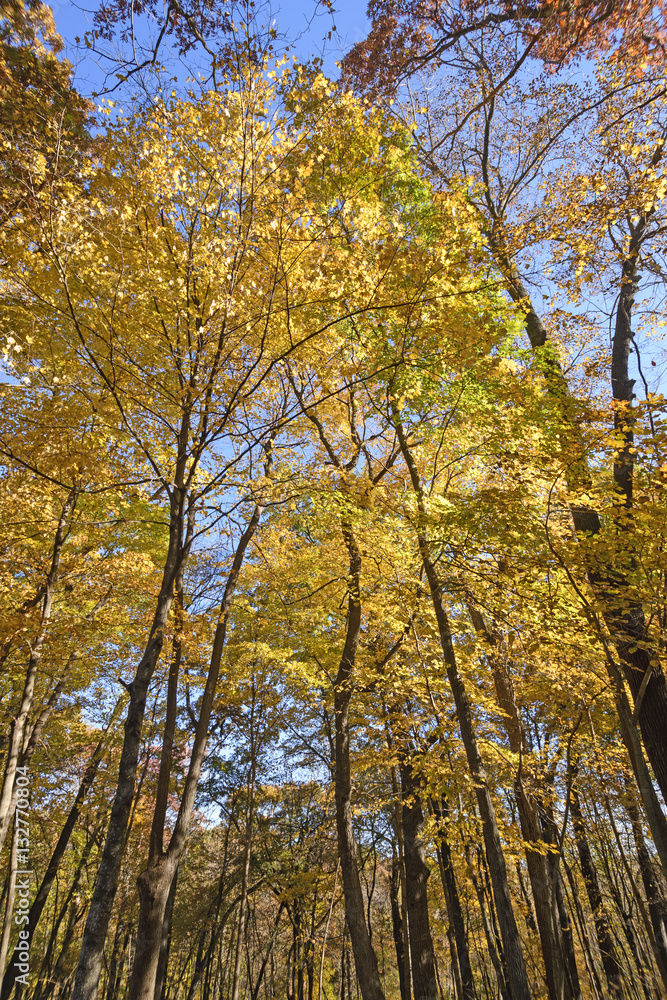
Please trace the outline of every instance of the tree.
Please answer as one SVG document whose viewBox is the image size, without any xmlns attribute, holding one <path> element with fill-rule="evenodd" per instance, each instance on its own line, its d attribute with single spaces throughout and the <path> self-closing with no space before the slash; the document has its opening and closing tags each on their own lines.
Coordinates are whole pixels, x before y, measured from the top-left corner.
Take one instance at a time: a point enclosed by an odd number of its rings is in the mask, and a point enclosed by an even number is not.
<svg viewBox="0 0 667 1000">
<path fill-rule="evenodd" d="M 440 53 L 420 91 L 412 76 L 400 101 L 383 108 L 323 79 L 318 65 L 285 67 L 262 59 L 248 22 L 231 40 L 217 9 L 170 6 L 157 32 L 200 45 L 210 69 L 215 31 L 215 90 L 145 95 L 131 116 L 99 128 L 93 158 L 62 132 L 68 171 L 9 214 L 2 229 L 4 354 L 0 576 L 5 842 L 3 950 L 14 947 L 12 885 L 20 841 L 10 834 L 16 767 L 31 762 L 31 861 L 41 884 L 30 910 L 32 955 L 45 955 L 22 983 L 4 974 L 4 1000 L 41 1000 L 74 986 L 74 995 L 256 999 L 261 995 L 414 998 L 547 995 L 553 1000 L 613 992 L 652 1000 L 664 983 L 663 814 L 650 769 L 660 778 L 660 735 L 648 718 L 660 702 L 655 664 L 664 624 L 664 401 L 650 389 L 640 405 L 630 397 L 634 349 L 640 380 L 649 369 L 639 317 L 652 335 L 660 319 L 645 276 L 661 279 L 663 95 L 648 41 L 618 27 L 616 8 L 491 8 L 442 11 L 439 40 L 415 36 L 414 60 Z M 573 77 L 562 28 L 600 57 Z M 129 5 L 105 11 L 110 32 L 139 11 Z M 406 31 L 437 15 L 404 5 Z M 604 307 L 616 333 L 607 352 L 596 310 Z M 121 692 L 127 719 L 103 734 Z"/>
<path fill-rule="evenodd" d="M 621 669 L 609 658 L 610 677 L 617 693 L 619 720 L 655 840 L 666 863 L 665 822 L 644 761 L 637 725 L 662 792 L 665 788 L 665 683 L 655 639 L 647 630 L 645 610 L 630 581 L 634 541 L 628 536 L 628 517 L 616 519 L 616 540 L 607 537 L 595 504 L 577 501 L 596 490 L 584 428 L 597 419 L 566 379 L 560 353 L 571 345 L 562 324 L 563 305 L 542 316 L 529 285 L 557 303 L 559 289 L 578 289 L 584 261 L 568 258 L 576 269 L 552 287 L 550 271 L 540 281 L 526 276 L 540 272 L 542 254 L 550 252 L 551 240 L 561 241 L 585 257 L 592 249 L 592 230 L 578 241 L 578 223 L 565 236 L 545 207 L 554 200 L 548 195 L 550 158 L 579 159 L 583 135 L 606 136 L 609 127 L 618 141 L 629 120 L 641 121 L 645 107 L 651 106 L 659 116 L 661 81 L 655 72 L 642 79 L 642 58 L 630 41 L 632 27 L 627 24 L 628 36 L 613 36 L 620 46 L 597 69 L 595 82 L 585 87 L 564 75 L 547 77 L 527 57 L 542 50 L 521 47 L 507 19 L 485 23 L 461 21 L 462 31 L 446 37 L 452 58 L 442 64 L 444 88 L 439 98 L 431 85 L 405 109 L 413 120 L 415 103 L 421 102 L 419 140 L 424 161 L 445 188 L 462 170 L 469 179 L 471 201 L 477 206 L 493 260 L 500 269 L 508 296 L 521 308 L 530 345 L 543 367 L 547 388 L 561 428 L 559 437 L 574 526 L 582 546 L 596 613 L 612 636 Z M 616 512 L 629 511 L 634 422 L 628 409 L 633 391 L 628 370 L 632 301 L 636 297 L 635 263 L 660 211 L 661 125 L 656 126 L 646 147 L 644 168 L 625 173 L 606 205 L 605 225 L 625 227 L 626 201 L 636 199 L 643 206 L 635 222 L 628 220 L 636 235 L 615 243 L 614 253 L 621 252 L 621 294 L 612 309 L 616 332 L 609 375 L 619 453 L 612 460 L 617 491 L 626 498 Z M 573 190 L 559 185 L 558 216 L 574 219 L 583 206 Z M 593 32 L 592 43 L 599 59 L 607 42 Z M 586 167 L 594 175 L 596 158 L 606 154 L 598 147 Z M 620 71 L 615 57 L 625 50 L 629 67 Z M 406 8 L 406 23 L 417 24 L 418 10 Z M 628 683 L 637 711 L 631 709 L 623 683 Z M 528 85 L 514 78 L 520 67 Z M 606 239 L 606 230 L 596 229 L 598 241 Z M 586 51 L 584 38 L 575 51 Z M 546 21 L 544 40 L 551 37 Z"/>
<path fill-rule="evenodd" d="M 33 212 L 35 202 L 49 187 L 72 182 L 77 159 L 91 141 L 85 126 L 91 105 L 72 87 L 72 68 L 68 62 L 57 57 L 63 43 L 56 31 L 51 9 L 39 0 L 12 0 L 4 4 L 0 18 L 0 140 L 3 152 L 0 180 L 0 216 L 3 226 L 17 212 Z"/>
<path fill-rule="evenodd" d="M 475 2 L 457 3 L 444 8 L 434 7 L 423 0 L 372 0 L 367 6 L 372 28 L 366 39 L 355 44 L 345 58 L 345 69 L 363 88 L 375 93 L 392 94 L 401 83 L 423 68 L 457 65 L 457 46 L 471 37 L 502 32 L 516 39 L 518 50 L 501 83 L 502 88 L 516 75 L 529 57 L 538 58 L 552 67 L 559 68 L 582 57 L 594 57 L 611 52 L 620 65 L 624 59 L 633 58 L 639 75 L 653 64 L 659 65 L 665 45 L 664 9 L 662 5 L 622 2 L 611 5 L 593 0 L 581 0 L 568 6 L 545 0 L 533 4 L 517 5 L 503 1 L 490 6 Z M 477 109 L 486 101 L 485 94 Z"/>
</svg>

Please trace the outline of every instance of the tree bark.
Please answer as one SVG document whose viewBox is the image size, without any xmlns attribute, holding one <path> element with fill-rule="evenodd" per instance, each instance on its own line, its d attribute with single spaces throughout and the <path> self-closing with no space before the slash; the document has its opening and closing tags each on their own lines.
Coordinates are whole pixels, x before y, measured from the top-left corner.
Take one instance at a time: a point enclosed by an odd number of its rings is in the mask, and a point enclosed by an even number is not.
<svg viewBox="0 0 667 1000">
<path fill-rule="evenodd" d="M 395 877 L 398 881 L 392 891 L 392 923 L 398 964 L 401 993 L 401 1000 L 411 1000 L 411 966 L 408 942 L 408 921 L 406 876 L 404 859 L 405 855 L 399 783 L 396 766 L 391 764 L 390 773 L 393 797 L 392 817 L 396 843 L 392 843 L 393 856 L 392 863 L 392 886 Z M 386 740 L 390 753 L 394 751 L 395 747 L 386 707 L 383 700 L 383 711 Z M 396 908 L 394 912 L 394 899 Z"/>
<path fill-rule="evenodd" d="M 43 645 L 47 635 L 52 613 L 53 601 L 58 578 L 62 550 L 68 534 L 71 519 L 77 500 L 77 491 L 73 487 L 64 503 L 56 530 L 49 571 L 43 588 L 42 605 L 39 628 L 31 648 L 19 710 L 12 724 L 7 757 L 0 796 L 0 851 L 4 844 L 12 817 L 16 799 L 15 778 L 24 739 L 25 729 L 33 701 L 34 690 L 38 667 L 41 660 Z"/>
<path fill-rule="evenodd" d="M 555 888 L 555 878 L 545 848 L 540 812 L 541 800 L 540 777 L 529 771 L 524 763 L 530 753 L 525 731 L 516 701 L 510 674 L 500 652 L 497 634 L 489 631 L 479 610 L 470 596 L 466 599 L 470 616 L 477 634 L 486 641 L 489 648 L 488 659 L 492 674 L 498 703 L 503 712 L 503 723 L 512 752 L 518 756 L 521 762 L 520 768 L 514 775 L 514 790 L 529 876 L 546 975 L 547 987 L 550 1000 L 570 1000 L 580 994 L 576 963 L 568 968 Z"/>
<path fill-rule="evenodd" d="M 438 1000 L 438 990 L 436 977 L 434 951 L 429 918 L 427 888 L 429 873 L 426 863 L 423 840 L 424 820 L 419 783 L 415 778 L 412 762 L 407 757 L 403 747 L 400 765 L 403 807 L 402 817 L 405 857 L 409 935 L 414 1000 Z"/>
<path fill-rule="evenodd" d="M 4 972 L 6 964 L 12 926 L 12 922 L 16 885 L 17 853 L 18 829 L 15 821 L 12 833 L 9 862 L 9 880 L 3 920 L 2 931 L 0 938 L 0 975 Z M 13 975 L 11 979 L 12 987 L 14 980 Z"/>
<path fill-rule="evenodd" d="M 117 888 L 125 845 L 126 835 L 134 794 L 147 692 L 160 655 L 173 598 L 174 582 L 179 569 L 185 562 L 188 552 L 183 543 L 185 491 L 181 484 L 171 489 L 170 508 L 169 545 L 154 617 L 147 644 L 132 681 L 128 686 L 129 698 L 117 783 L 107 834 L 83 936 L 75 980 L 72 1000 L 96 1000 L 106 937 Z M 176 484 L 182 483 L 185 460 L 181 455 L 177 469 Z"/>
<path fill-rule="evenodd" d="M 642 881 L 647 899 L 650 922 L 653 930 L 655 955 L 663 982 L 663 986 L 667 988 L 667 906 L 664 894 L 664 883 L 657 860 L 652 859 L 645 840 L 638 808 L 634 800 L 630 798 L 626 805 L 633 832 Z"/>
<path fill-rule="evenodd" d="M 87 765 L 76 796 L 52 854 L 41 883 L 30 908 L 28 922 L 25 928 L 29 934 L 28 946 L 31 942 L 33 937 L 51 888 L 56 877 L 80 812 L 84 800 L 96 776 L 109 735 L 113 730 L 122 712 L 127 697 L 123 694 L 117 702 L 105 731 L 98 743 Z M 3 978 L 0 1000 L 8 1000 L 12 990 L 17 972 L 11 963 Z"/>
<path fill-rule="evenodd" d="M 483 825 L 483 836 L 504 952 L 507 984 L 512 1000 L 530 1000 L 530 991 L 521 943 L 512 905 L 506 867 L 494 805 L 476 736 L 470 703 L 458 665 L 445 606 L 443 591 L 425 532 L 426 514 L 420 478 L 398 414 L 394 410 L 394 424 L 401 449 L 419 506 L 420 523 L 417 527 L 418 543 L 431 594 L 447 675 L 457 711 L 459 727 Z"/>
<path fill-rule="evenodd" d="M 361 556 L 350 523 L 343 523 L 342 530 L 349 558 L 348 599 L 347 623 L 344 647 L 334 685 L 335 766 L 334 773 L 337 836 L 345 903 L 345 911 L 355 962 L 357 977 L 363 1000 L 384 1000 L 379 974 L 376 956 L 373 950 L 365 917 L 365 909 L 358 868 L 357 851 L 352 822 L 349 713 L 352 688 L 352 678 L 361 628 L 361 603 L 360 594 Z"/>
<path fill-rule="evenodd" d="M 399 979 L 399 985 L 401 1000 L 411 1000 L 410 980 L 406 960 L 406 951 L 404 929 L 404 923 L 402 918 L 400 896 L 400 860 L 395 843 L 393 847 L 390 886 L 390 901 L 392 917 L 392 929 Z"/>
<path fill-rule="evenodd" d="M 667 802 L 667 680 L 660 664 L 659 654 L 649 635 L 642 603 L 631 595 L 626 573 L 632 564 L 632 552 L 625 568 L 609 565 L 599 553 L 586 551 L 589 580 L 604 609 L 604 617 L 614 642 L 634 702 L 635 714 L 647 754 L 663 797 Z M 614 462 L 613 475 L 620 499 L 620 515 L 616 519 L 617 532 L 627 537 L 631 522 L 634 462 L 632 415 L 631 411 L 634 382 L 629 376 L 628 361 L 632 343 L 632 312 L 637 284 L 639 254 L 652 212 L 644 212 L 633 226 L 627 255 L 623 265 L 612 347 L 611 386 L 615 407 L 614 424 L 622 445 Z M 583 492 L 590 484 L 590 475 L 572 410 L 572 402 L 565 377 L 555 354 L 550 354 L 545 362 L 548 391 L 558 406 L 571 434 L 577 459 L 566 468 L 568 489 Z M 506 287 L 513 301 L 522 304 L 526 329 L 533 350 L 551 348 L 548 335 L 512 262 L 503 251 L 499 239 L 492 235 L 491 244 L 505 277 Z M 592 508 L 571 504 L 571 510 L 575 531 L 580 538 L 597 537 L 601 531 L 600 515 Z M 663 149 L 660 143 L 654 156 L 654 166 L 661 160 Z"/>
<path fill-rule="evenodd" d="M 439 799 L 431 799 L 434 813 L 439 823 L 439 850 L 441 862 L 441 876 L 449 920 L 453 930 L 461 984 L 461 1000 L 475 1000 L 476 996 L 464 917 L 457 886 L 451 850 L 447 835 L 446 822 L 449 815 L 449 803 L 444 795 Z"/>
<path fill-rule="evenodd" d="M 577 790 L 573 787 L 571 791 L 570 804 L 576 841 L 580 864 L 594 920 L 603 967 L 611 995 L 616 998 L 623 998 L 623 975 L 617 956 L 610 930 L 608 918 L 604 905 L 596 869 L 591 854 Z"/>
<path fill-rule="evenodd" d="M 137 880 L 140 908 L 134 963 L 128 996 L 129 1000 L 153 1000 L 158 966 L 165 909 L 170 888 L 185 847 L 193 810 L 198 782 L 204 757 L 210 720 L 222 658 L 229 615 L 245 554 L 259 522 L 263 508 L 257 504 L 239 541 L 223 594 L 205 688 L 178 815 L 167 850 L 163 849 L 164 826 L 175 721 L 176 693 L 180 648 L 176 647 L 169 678 L 167 723 L 158 783 L 158 792 L 151 831 L 148 866 Z M 191 536 L 191 525 L 188 525 L 187 545 Z"/>
<path fill-rule="evenodd" d="M 168 966 L 171 938 L 173 911 L 178 881 L 178 869 L 177 869 L 171 884 L 164 915 L 162 929 L 154 995 L 154 1000 L 165 1000 L 166 990 L 166 975 Z"/>
<path fill-rule="evenodd" d="M 581 987 L 572 930 L 572 922 L 565 898 L 561 868 L 562 858 L 557 858 L 556 867 L 552 877 L 553 879 L 563 940 L 564 950 L 570 995 L 578 1000 L 581 996 Z"/>
<path fill-rule="evenodd" d="M 250 722 L 251 732 L 251 761 L 247 789 L 247 804 L 245 822 L 245 835 L 243 867 L 237 938 L 231 996 L 231 1000 L 238 1000 L 240 988 L 240 976 L 242 949 L 244 939 L 250 868 L 252 837 L 252 831 L 254 816 L 255 782 L 255 772 L 256 762 L 253 737 L 252 738 L 255 706 L 253 686 L 253 703 Z"/>
</svg>

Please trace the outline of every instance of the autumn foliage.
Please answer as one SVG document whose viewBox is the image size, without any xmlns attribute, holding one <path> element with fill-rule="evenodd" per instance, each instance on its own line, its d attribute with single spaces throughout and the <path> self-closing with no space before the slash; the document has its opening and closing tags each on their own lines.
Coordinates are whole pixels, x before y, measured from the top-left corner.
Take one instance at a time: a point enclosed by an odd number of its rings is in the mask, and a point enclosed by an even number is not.
<svg viewBox="0 0 667 1000">
<path fill-rule="evenodd" d="M 47 7 L 5 4 L 0 68 L 2 401 L 0 489 L 1 1000 L 259 1000 L 260 996 L 307 1000 L 481 1000 L 656 1000 L 667 992 L 667 689 L 665 670 L 667 427 L 663 326 L 667 111 L 662 64 L 663 10 L 618 4 L 449 5 L 373 3 L 370 35 L 346 57 L 342 82 L 273 50 L 277 33 L 227 7 L 116 3 L 98 9 L 99 38 L 133 41 L 134 19 L 156 17 L 155 59 L 170 35 L 183 55 L 210 59 L 207 74 L 137 86 L 153 56 L 122 55 L 115 86 L 130 97 L 123 113 L 107 94 L 92 108 L 75 90 Z"/>
<path fill-rule="evenodd" d="M 521 42 L 517 57 L 522 64 L 527 56 L 541 60 L 552 70 L 583 58 L 607 56 L 620 63 L 630 59 L 638 76 L 665 60 L 665 9 L 662 4 L 633 0 L 610 1 L 580 0 L 576 2 L 480 3 L 473 0 L 448 4 L 419 0 L 373 0 L 367 6 L 372 28 L 366 39 L 355 44 L 344 60 L 345 71 L 358 87 L 376 93 L 392 93 L 400 82 L 419 70 L 438 66 L 456 58 L 456 44 L 483 31 L 500 29 L 516 36 Z"/>
</svg>

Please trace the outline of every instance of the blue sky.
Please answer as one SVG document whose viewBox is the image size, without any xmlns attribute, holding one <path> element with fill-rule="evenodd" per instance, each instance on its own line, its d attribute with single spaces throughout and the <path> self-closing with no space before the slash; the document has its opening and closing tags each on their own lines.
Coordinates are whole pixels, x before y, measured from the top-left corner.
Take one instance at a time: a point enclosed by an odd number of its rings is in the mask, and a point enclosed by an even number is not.
<svg viewBox="0 0 667 1000">
<path fill-rule="evenodd" d="M 341 0 L 335 7 L 333 15 L 314 0 L 286 0 L 270 4 L 271 20 L 275 18 L 278 30 L 292 40 L 292 52 L 302 62 L 317 54 L 323 56 L 326 72 L 333 77 L 337 76 L 336 62 L 344 52 L 367 34 L 369 28 L 365 1 Z M 68 0 L 56 0 L 51 3 L 58 29 L 66 44 L 66 54 L 76 68 L 77 85 L 85 93 L 101 90 L 104 74 L 97 60 L 74 40 L 77 36 L 82 39 L 86 32 L 91 30 L 96 3 L 75 3 Z M 335 25 L 336 29 L 330 40 L 326 37 Z"/>
</svg>

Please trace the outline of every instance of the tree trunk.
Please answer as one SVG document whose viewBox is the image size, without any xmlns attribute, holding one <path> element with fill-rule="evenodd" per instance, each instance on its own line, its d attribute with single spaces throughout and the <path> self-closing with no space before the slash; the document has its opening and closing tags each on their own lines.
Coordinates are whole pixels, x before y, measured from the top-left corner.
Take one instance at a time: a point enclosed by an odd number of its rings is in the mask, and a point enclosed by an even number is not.
<svg viewBox="0 0 667 1000">
<path fill-rule="evenodd" d="M 406 961 L 406 953 L 404 930 L 404 924 L 401 913 L 400 894 L 400 861 L 395 844 L 391 844 L 393 848 L 392 857 L 392 864 L 390 886 L 390 901 L 392 917 L 392 931 L 396 954 L 401 1000 L 411 1000 L 410 979 Z"/>
<path fill-rule="evenodd" d="M 154 617 L 148 641 L 132 682 L 128 685 L 129 701 L 116 789 L 106 838 L 84 932 L 73 991 L 73 1000 L 96 1000 L 107 931 L 117 890 L 127 831 L 134 794 L 147 692 L 162 649 L 164 633 L 172 604 L 174 583 L 178 570 L 184 563 L 188 553 L 183 544 L 185 491 L 177 485 L 171 488 L 169 546 Z M 182 473 L 176 477 L 177 484 L 181 479 Z"/>
<path fill-rule="evenodd" d="M 42 648 L 47 635 L 50 622 L 62 551 L 69 529 L 69 525 L 77 498 L 77 491 L 73 488 L 64 504 L 56 530 L 50 566 L 43 590 L 40 622 L 37 634 L 32 645 L 25 677 L 20 707 L 12 725 L 7 757 L 0 796 L 0 851 L 3 847 L 13 814 L 16 799 L 15 778 L 24 739 L 25 728 L 32 705 L 37 671 L 42 655 Z"/>
<path fill-rule="evenodd" d="M 457 887 L 451 850 L 447 836 L 446 821 L 449 814 L 449 804 L 444 795 L 439 800 L 433 799 L 432 804 L 435 815 L 439 822 L 439 851 L 441 862 L 441 875 L 450 925 L 452 926 L 461 981 L 461 1000 L 475 1000 L 476 996 L 468 945 L 468 940 L 463 912 Z"/>
<path fill-rule="evenodd" d="M 170 888 L 185 847 L 195 801 L 196 791 L 205 752 L 209 726 L 222 658 L 229 615 L 245 554 L 261 517 L 262 507 L 257 505 L 239 541 L 228 577 L 220 608 L 208 673 L 186 779 L 176 822 L 167 849 L 163 850 L 163 840 L 176 711 L 176 689 L 180 659 L 180 638 L 176 647 L 169 674 L 168 691 L 168 707 L 156 802 L 151 833 L 148 866 L 138 879 L 140 906 L 135 958 L 128 996 L 129 1000 L 153 1000 L 162 938 L 161 930 Z M 185 542 L 188 547 L 194 525 L 189 524 Z M 181 591 L 180 570 L 175 582 Z M 253 780 L 251 796 L 255 793 Z M 232 992 L 232 1000 L 238 999 Z"/>
<path fill-rule="evenodd" d="M 659 653 L 649 637 L 643 607 L 630 593 L 626 573 L 632 563 L 632 552 L 626 567 L 620 568 L 606 563 L 603 553 L 586 551 L 589 580 L 604 609 L 604 618 L 611 634 L 634 702 L 635 712 L 646 751 L 664 800 L 667 801 L 667 681 L 660 665 Z M 630 525 L 634 463 L 632 418 L 631 409 L 634 381 L 629 378 L 628 359 L 632 342 L 632 309 L 636 292 L 638 255 L 652 212 L 643 212 L 633 228 L 627 256 L 623 266 L 612 348 L 611 388 L 615 403 L 615 428 L 623 443 L 614 463 L 613 476 L 622 501 L 616 523 L 619 534 L 626 534 Z M 572 436 L 577 460 L 566 467 L 567 487 L 574 492 L 582 492 L 590 485 L 590 476 L 579 433 L 572 412 L 572 402 L 564 375 L 555 354 L 550 354 L 545 363 L 548 390 L 562 414 Z M 507 289 L 513 301 L 522 304 L 527 332 L 534 351 L 550 347 L 547 332 L 537 314 L 511 260 L 504 254 L 498 238 L 492 235 L 491 244 L 505 277 Z M 579 538 L 596 537 L 602 532 L 598 512 L 588 507 L 572 504 L 571 509 L 575 530 Z M 658 145 L 654 158 L 656 165 L 662 157 L 662 144 Z"/>
<path fill-rule="evenodd" d="M 176 861 L 166 856 L 142 873 L 137 880 L 140 904 L 139 909 L 139 918 L 129 996 L 141 1000 L 154 1000 L 155 990 L 167 901 L 176 870 Z"/>
<path fill-rule="evenodd" d="M 42 881 L 30 908 L 28 923 L 25 928 L 29 934 L 28 945 L 31 941 L 48 898 L 50 890 L 56 877 L 80 812 L 82 804 L 96 776 L 109 735 L 113 730 L 122 712 L 127 697 L 123 694 L 115 706 L 105 732 L 99 741 L 88 763 L 76 796 L 52 854 Z M 17 974 L 11 963 L 3 978 L 0 1000 L 8 1000 Z"/>
<path fill-rule="evenodd" d="M 661 667 L 657 649 L 652 646 L 641 602 L 631 597 L 625 574 L 635 566 L 634 552 L 631 546 L 626 552 L 626 565 L 611 575 L 612 598 L 608 621 L 634 702 L 634 712 L 639 722 L 645 748 L 663 797 L 667 802 L 667 682 Z M 628 358 L 632 348 L 632 312 L 637 285 L 637 262 L 642 240 L 651 214 L 644 212 L 633 230 L 627 256 L 623 264 L 612 349 L 611 387 L 615 404 L 614 419 L 615 433 L 622 443 L 614 461 L 613 476 L 622 503 L 615 519 L 618 534 L 627 536 L 632 525 L 634 458 L 635 453 L 632 408 L 634 381 L 629 376 Z M 660 144 L 658 159 L 663 155 Z"/>
<path fill-rule="evenodd" d="M 392 861 L 392 881 L 395 877 L 399 880 L 394 890 L 397 909 L 395 915 L 392 901 L 392 921 L 399 971 L 399 980 L 401 991 L 401 1000 L 411 1000 L 411 965 L 408 944 L 408 921 L 406 876 L 404 859 L 405 855 L 402 818 L 402 807 L 396 766 L 392 764 L 390 768 L 390 774 L 393 796 L 392 818 L 396 841 L 391 845 L 395 855 Z M 389 751 L 393 752 L 395 748 L 386 707 L 383 700 L 383 711 L 385 732 Z M 400 941 L 395 935 L 400 934 Z"/>
<path fill-rule="evenodd" d="M 275 918 L 273 927 L 267 948 L 263 956 L 256 983 L 251 990 L 250 1000 L 259 1000 L 259 993 L 265 974 L 267 965 L 272 954 L 279 929 L 281 915 L 286 906 L 285 902 L 281 901 Z"/>
<path fill-rule="evenodd" d="M 165 1000 L 166 986 L 166 979 L 171 941 L 171 935 L 173 911 L 178 881 L 178 868 L 172 880 L 168 897 L 163 921 L 154 995 L 154 1000 Z"/>
<path fill-rule="evenodd" d="M 429 919 L 427 889 L 429 873 L 426 863 L 423 841 L 424 819 L 419 785 L 415 777 L 411 761 L 405 757 L 405 749 L 401 756 L 400 767 L 403 803 L 402 818 L 404 842 L 409 932 L 414 1000 L 438 1000 L 438 990 L 436 977 L 434 951 Z"/>
<path fill-rule="evenodd" d="M 349 557 L 349 590 L 347 623 L 344 648 L 334 686 L 335 762 L 334 774 L 337 834 L 345 903 L 345 910 L 355 962 L 357 977 L 363 1000 L 384 1000 L 377 963 L 366 923 L 364 901 L 359 875 L 356 845 L 352 822 L 349 715 L 352 677 L 361 627 L 360 577 L 361 573 L 361 556 L 350 525 L 344 522 L 342 530 Z"/>
<path fill-rule="evenodd" d="M 484 883 L 481 883 L 475 873 L 469 847 L 466 844 L 466 853 L 470 875 L 477 896 L 484 933 L 486 941 L 488 954 L 495 973 L 497 984 L 497 993 L 504 1000 L 511 1000 L 511 998 L 506 980 L 504 958 L 502 954 L 501 943 L 495 930 L 495 920 L 493 927 L 490 920 L 488 911 L 493 905 L 493 901 L 490 897 L 488 909 Z M 480 857 L 480 852 L 478 847 L 477 851 L 479 863 Z"/>
<path fill-rule="evenodd" d="M 231 1000 L 238 1000 L 240 988 L 240 976 L 242 949 L 245 931 L 246 910 L 248 901 L 248 888 L 250 868 L 252 836 L 252 827 L 254 815 L 255 775 L 255 757 L 253 746 L 251 765 L 248 783 L 248 801 L 246 813 L 246 820 L 244 854 L 244 863 L 241 888 L 241 897 L 239 907 L 239 915 L 236 948 L 231 996 Z M 251 732 L 253 723 L 251 717 Z"/>
<path fill-rule="evenodd" d="M 530 1000 L 530 992 L 520 939 L 512 906 L 505 861 L 495 811 L 484 766 L 477 742 L 469 699 L 457 665 L 441 586 L 427 547 L 423 544 L 422 553 L 436 613 L 449 682 L 456 706 L 461 734 L 482 820 L 485 851 L 492 884 L 505 960 L 507 984 L 512 1000 Z"/>
<path fill-rule="evenodd" d="M 4 972 L 6 964 L 12 926 L 12 921 L 15 897 L 16 885 L 17 853 L 18 829 L 15 821 L 12 834 L 9 861 L 9 879 L 2 930 L 0 938 L 0 975 Z M 10 981 L 13 987 L 14 978 L 12 974 Z"/>
<path fill-rule="evenodd" d="M 591 985 L 594 993 L 598 1000 L 602 1000 L 604 992 L 598 973 L 588 932 L 586 919 L 572 871 L 565 858 L 563 856 L 562 863 L 572 895 L 577 930 L 580 942 L 585 959 Z"/>
<path fill-rule="evenodd" d="M 506 867 L 494 805 L 476 736 L 470 703 L 462 676 L 459 670 L 444 601 L 443 591 L 424 529 L 426 514 L 420 478 L 402 426 L 395 410 L 394 422 L 401 450 L 408 469 L 419 507 L 420 521 L 417 530 L 418 543 L 431 594 L 448 679 L 457 711 L 459 727 L 483 825 L 483 835 L 504 952 L 507 983 L 512 1000 L 530 1000 L 530 991 L 520 938 L 512 906 Z"/>
<path fill-rule="evenodd" d="M 556 866 L 552 876 L 554 884 L 561 928 L 563 937 L 563 941 L 570 995 L 578 1000 L 581 996 L 581 989 L 572 930 L 572 923 L 565 898 L 561 868 L 561 858 L 557 858 L 555 864 Z"/>
<path fill-rule="evenodd" d="M 531 753 L 517 704 L 509 671 L 498 647 L 498 636 L 487 629 L 484 618 L 469 595 L 467 605 L 476 632 L 489 646 L 488 659 L 492 674 L 498 703 L 503 712 L 503 723 L 512 752 L 520 758 L 521 766 L 514 776 L 514 788 L 521 832 L 535 908 L 535 913 L 545 968 L 547 987 L 550 1000 L 571 1000 L 579 995 L 578 975 L 572 983 L 576 971 L 576 964 L 568 970 L 560 918 L 556 899 L 554 874 L 544 847 L 543 829 L 540 819 L 541 778 L 526 768 L 524 761 Z"/>
<path fill-rule="evenodd" d="M 592 859 L 579 799 L 576 789 L 572 787 L 570 802 L 574 830 L 580 864 L 594 920 L 603 967 L 611 995 L 616 998 L 623 998 L 623 974 L 618 961 L 600 888 L 596 869 Z"/>
<path fill-rule="evenodd" d="M 664 893 L 664 884 L 657 860 L 651 859 L 644 836 L 639 811 L 634 801 L 630 799 L 626 806 L 631 822 L 643 886 L 646 894 L 651 925 L 653 929 L 656 957 L 663 981 L 663 985 L 667 984 L 667 909 Z"/>
</svg>

